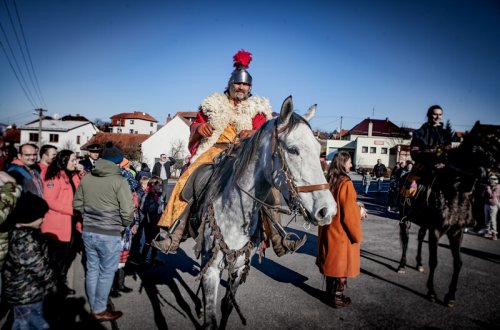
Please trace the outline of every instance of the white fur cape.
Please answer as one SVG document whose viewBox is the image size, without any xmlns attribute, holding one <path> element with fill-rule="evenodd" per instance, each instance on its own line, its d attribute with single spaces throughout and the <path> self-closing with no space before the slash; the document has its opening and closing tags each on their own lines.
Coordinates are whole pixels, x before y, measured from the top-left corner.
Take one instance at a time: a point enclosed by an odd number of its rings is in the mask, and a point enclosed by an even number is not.
<svg viewBox="0 0 500 330">
<path fill-rule="evenodd" d="M 203 100 L 200 106 L 201 111 L 207 116 L 208 122 L 215 128 L 212 136 L 208 138 L 203 138 L 191 160 L 191 164 L 203 153 L 215 144 L 222 133 L 229 123 L 233 123 L 237 131 L 248 130 L 252 130 L 252 120 L 257 114 L 262 113 L 268 119 L 272 118 L 272 112 L 270 103 L 268 99 L 263 97 L 253 96 L 239 103 L 236 107 L 232 106 L 226 94 L 214 93 Z"/>
</svg>

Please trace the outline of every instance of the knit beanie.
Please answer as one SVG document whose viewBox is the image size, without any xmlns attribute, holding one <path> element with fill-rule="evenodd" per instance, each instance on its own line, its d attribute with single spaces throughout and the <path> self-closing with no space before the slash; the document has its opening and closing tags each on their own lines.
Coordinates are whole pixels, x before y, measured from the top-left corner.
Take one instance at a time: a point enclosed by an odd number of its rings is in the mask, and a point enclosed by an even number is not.
<svg viewBox="0 0 500 330">
<path fill-rule="evenodd" d="M 123 158 L 123 152 L 118 148 L 114 146 L 112 142 L 107 142 L 101 156 L 102 159 L 110 161 L 116 164 L 118 164 L 122 162 Z"/>
</svg>

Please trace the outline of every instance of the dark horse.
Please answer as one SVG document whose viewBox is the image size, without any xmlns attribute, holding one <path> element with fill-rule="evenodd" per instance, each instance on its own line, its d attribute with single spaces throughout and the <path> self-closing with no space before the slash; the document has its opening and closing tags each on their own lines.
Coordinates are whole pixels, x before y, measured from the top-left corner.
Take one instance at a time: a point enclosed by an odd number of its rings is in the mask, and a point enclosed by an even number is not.
<svg viewBox="0 0 500 330">
<path fill-rule="evenodd" d="M 402 256 L 398 270 L 399 274 L 405 272 L 407 245 L 408 247 L 409 229 L 412 222 L 420 226 L 418 238 L 417 270 L 423 271 L 421 260 L 422 243 L 427 229 L 429 232 L 429 266 L 430 270 L 427 285 L 428 291 L 427 296 L 432 301 L 436 300 L 433 281 L 434 273 L 438 263 L 437 256 L 438 241 L 444 234 L 448 237 L 453 258 L 453 273 L 448 292 L 445 297 L 444 301 L 450 308 L 454 306 L 459 274 L 462 264 L 460 249 L 463 237 L 464 228 L 474 222 L 472 214 L 473 202 L 472 197 L 482 178 L 485 167 L 497 171 L 500 146 L 500 127 L 492 125 L 481 125 L 478 121 L 465 137 L 459 147 L 450 150 L 446 167 L 437 171 L 432 186 L 427 190 L 420 190 L 414 198 L 407 198 L 401 197 L 400 213 L 402 217 L 400 223 L 400 236 L 402 244 Z"/>
</svg>

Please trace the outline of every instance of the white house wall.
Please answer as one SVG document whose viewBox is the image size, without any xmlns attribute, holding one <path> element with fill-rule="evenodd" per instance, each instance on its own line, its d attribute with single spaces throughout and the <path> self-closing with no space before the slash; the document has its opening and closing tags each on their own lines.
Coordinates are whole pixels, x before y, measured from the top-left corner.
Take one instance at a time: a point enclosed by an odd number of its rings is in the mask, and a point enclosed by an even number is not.
<svg viewBox="0 0 500 330">
<path fill-rule="evenodd" d="M 409 145 L 411 140 L 389 137 L 374 137 L 360 136 L 356 136 L 351 136 L 351 140 L 327 140 L 327 159 L 330 160 L 339 149 L 349 149 L 354 153 L 353 164 L 357 167 L 372 167 L 377 163 L 377 159 L 381 159 L 381 162 L 387 166 L 392 167 L 396 161 L 396 155 L 391 155 L 389 150 L 397 145 Z"/>
<path fill-rule="evenodd" d="M 189 153 L 188 146 L 190 131 L 189 127 L 180 117 L 176 116 L 169 122 L 154 134 L 142 143 L 141 147 L 143 160 L 152 169 L 153 166 L 158 159 L 160 154 L 164 153 L 168 156 L 172 156 L 172 147 L 175 146 L 182 145 L 182 157 L 177 158 L 185 158 Z"/>
<path fill-rule="evenodd" d="M 153 135 L 157 130 L 157 123 L 155 122 L 145 120 L 141 119 L 122 119 L 126 122 L 124 126 L 112 126 L 112 133 L 143 134 L 148 134 Z"/>
</svg>

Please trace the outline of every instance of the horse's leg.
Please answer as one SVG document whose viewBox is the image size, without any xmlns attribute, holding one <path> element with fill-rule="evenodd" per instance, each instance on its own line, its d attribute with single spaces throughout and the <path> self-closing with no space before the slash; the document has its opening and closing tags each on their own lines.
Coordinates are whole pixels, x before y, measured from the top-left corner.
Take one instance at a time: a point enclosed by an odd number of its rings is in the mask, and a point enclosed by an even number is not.
<svg viewBox="0 0 500 330">
<path fill-rule="evenodd" d="M 220 272 L 217 268 L 212 266 L 208 268 L 202 278 L 202 285 L 204 308 L 204 329 L 217 329 L 217 316 L 216 318 L 217 295 L 220 279 Z"/>
<path fill-rule="evenodd" d="M 429 275 L 427 285 L 428 290 L 427 295 L 428 299 L 433 302 L 436 300 L 436 293 L 435 295 L 433 280 L 435 271 L 438 263 L 437 254 L 438 243 L 440 236 L 439 229 L 430 229 L 429 232 Z"/>
<path fill-rule="evenodd" d="M 226 329 L 227 322 L 236 302 L 233 299 L 239 286 L 241 277 L 240 276 L 242 268 L 241 267 L 238 271 L 229 276 L 227 283 L 226 292 L 224 297 L 221 302 L 221 311 L 222 317 L 221 315 L 220 329 Z M 246 325 L 246 320 L 242 319 L 243 325 Z"/>
<path fill-rule="evenodd" d="M 404 274 L 405 272 L 407 248 L 408 248 L 409 236 L 410 222 L 407 220 L 403 218 L 399 223 L 400 227 L 400 239 L 402 246 L 402 254 L 398 270 L 398 273 Z"/>
<path fill-rule="evenodd" d="M 459 275 L 462 265 L 460 250 L 461 243 L 463 238 L 463 230 L 459 230 L 453 234 L 448 231 L 448 237 L 453 258 L 453 273 L 451 282 L 449 286 L 449 290 L 445 298 L 445 303 L 449 307 L 454 307 L 455 299 L 455 295 L 457 288 Z"/>
<path fill-rule="evenodd" d="M 416 260 L 417 264 L 417 270 L 420 272 L 424 272 L 424 268 L 422 262 L 422 249 L 423 243 L 427 230 L 426 228 L 422 227 L 420 227 L 418 234 L 418 243 Z"/>
</svg>

